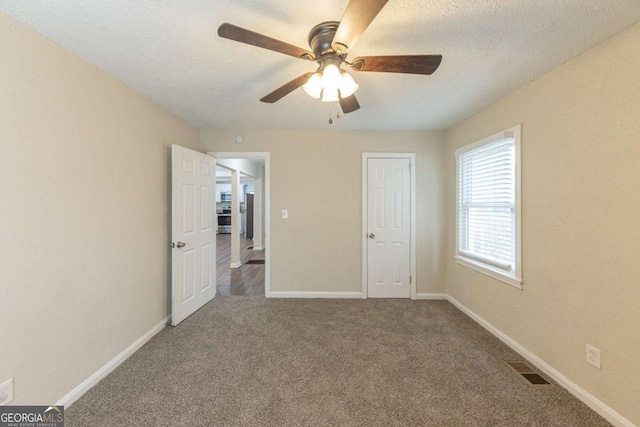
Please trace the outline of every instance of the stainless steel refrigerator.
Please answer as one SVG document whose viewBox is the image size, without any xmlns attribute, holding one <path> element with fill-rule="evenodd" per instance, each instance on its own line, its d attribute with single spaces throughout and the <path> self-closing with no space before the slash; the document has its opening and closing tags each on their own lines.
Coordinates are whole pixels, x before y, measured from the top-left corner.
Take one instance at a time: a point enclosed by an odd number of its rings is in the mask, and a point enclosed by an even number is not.
<svg viewBox="0 0 640 427">
<path fill-rule="evenodd" d="M 246 194 L 246 226 L 245 237 L 253 240 L 254 228 L 254 194 Z"/>
</svg>

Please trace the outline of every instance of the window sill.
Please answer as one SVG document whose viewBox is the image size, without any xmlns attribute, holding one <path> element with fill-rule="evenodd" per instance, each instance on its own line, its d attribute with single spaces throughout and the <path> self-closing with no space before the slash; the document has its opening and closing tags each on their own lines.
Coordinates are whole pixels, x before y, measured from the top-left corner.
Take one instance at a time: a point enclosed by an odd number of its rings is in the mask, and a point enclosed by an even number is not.
<svg viewBox="0 0 640 427">
<path fill-rule="evenodd" d="M 483 274 L 519 289 L 522 289 L 522 280 L 506 274 L 498 269 L 492 267 L 477 261 L 458 255 L 457 254 L 454 258 L 457 263 Z"/>
</svg>

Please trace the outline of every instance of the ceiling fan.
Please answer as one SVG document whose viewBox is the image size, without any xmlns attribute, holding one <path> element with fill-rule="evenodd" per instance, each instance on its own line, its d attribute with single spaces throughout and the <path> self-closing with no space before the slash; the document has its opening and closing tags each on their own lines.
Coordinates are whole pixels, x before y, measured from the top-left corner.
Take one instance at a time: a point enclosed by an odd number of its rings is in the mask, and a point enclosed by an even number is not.
<svg viewBox="0 0 640 427">
<path fill-rule="evenodd" d="M 349 52 L 369 25 L 389 0 L 350 0 L 341 22 L 329 21 L 320 23 L 311 29 L 308 39 L 312 52 L 273 38 L 227 23 L 222 24 L 218 30 L 218 36 L 225 38 L 271 50 L 305 60 L 315 61 L 320 65 L 316 72 L 308 72 L 297 77 L 265 96 L 260 101 L 268 103 L 274 103 L 302 85 L 309 96 L 327 101 L 339 101 L 344 114 L 356 111 L 360 106 L 354 94 L 358 86 L 350 75 L 340 68 L 343 63 L 350 66 L 352 70 L 362 72 L 384 72 L 431 75 L 438 67 L 442 59 L 442 55 L 413 55 L 367 56 L 357 57 L 350 62 L 346 59 Z"/>
</svg>

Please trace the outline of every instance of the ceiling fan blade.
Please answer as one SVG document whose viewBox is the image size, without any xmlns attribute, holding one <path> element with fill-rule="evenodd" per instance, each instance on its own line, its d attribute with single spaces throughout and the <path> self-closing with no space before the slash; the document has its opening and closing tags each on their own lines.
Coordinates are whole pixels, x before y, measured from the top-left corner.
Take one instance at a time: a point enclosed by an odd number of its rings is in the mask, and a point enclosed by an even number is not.
<svg viewBox="0 0 640 427">
<path fill-rule="evenodd" d="M 332 41 L 332 47 L 340 54 L 346 54 L 350 48 L 351 50 L 362 34 L 386 4 L 389 0 L 350 0 L 345 12 Z"/>
<path fill-rule="evenodd" d="M 261 102 L 270 103 L 274 103 L 299 87 L 305 84 L 308 80 L 314 73 L 306 73 L 299 76 L 267 95 L 260 99 Z"/>
<path fill-rule="evenodd" d="M 298 58 L 309 59 L 313 60 L 313 53 L 306 50 L 290 44 L 249 30 L 227 23 L 223 23 L 218 30 L 218 36 L 240 42 L 278 52 Z"/>
<path fill-rule="evenodd" d="M 442 55 L 402 55 L 400 56 L 372 56 L 358 57 L 353 60 L 351 67 L 356 71 L 387 72 L 396 73 L 419 74 L 431 75 L 438 68 L 442 60 Z"/>
<path fill-rule="evenodd" d="M 355 94 L 353 94 L 348 97 L 344 98 L 340 98 L 339 102 L 344 114 L 350 113 L 359 109 L 361 107 L 360 106 L 355 96 Z"/>
</svg>

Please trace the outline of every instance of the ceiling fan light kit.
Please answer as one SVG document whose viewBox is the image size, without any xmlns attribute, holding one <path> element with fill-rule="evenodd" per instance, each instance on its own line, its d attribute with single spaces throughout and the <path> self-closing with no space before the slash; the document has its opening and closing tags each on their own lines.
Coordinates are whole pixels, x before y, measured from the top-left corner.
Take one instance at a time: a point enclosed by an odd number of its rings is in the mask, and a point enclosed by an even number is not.
<svg viewBox="0 0 640 427">
<path fill-rule="evenodd" d="M 262 102 L 274 103 L 301 86 L 308 95 L 324 102 L 339 102 L 344 114 L 356 111 L 360 106 L 355 96 L 359 86 L 347 72 L 341 69 L 342 63 L 350 66 L 352 70 L 359 72 L 385 72 L 430 75 L 437 69 L 442 59 L 442 55 L 402 55 L 357 57 L 351 63 L 346 60 L 348 54 L 362 34 L 386 4 L 388 0 L 350 0 L 341 21 L 331 21 L 320 23 L 311 29 L 308 39 L 312 52 L 267 36 L 227 23 L 222 24 L 218 30 L 219 36 L 225 38 L 282 53 L 301 59 L 318 62 L 320 68 L 314 73 L 306 73 L 290 81 L 261 99 Z"/>
<path fill-rule="evenodd" d="M 322 98 L 322 102 L 336 102 L 340 99 L 346 98 L 352 95 L 359 87 L 351 76 L 343 70 L 339 68 L 340 60 L 336 58 L 329 58 L 324 60 L 323 64 L 317 72 L 313 74 L 303 86 L 304 91 L 310 96 L 317 99 Z"/>
</svg>

